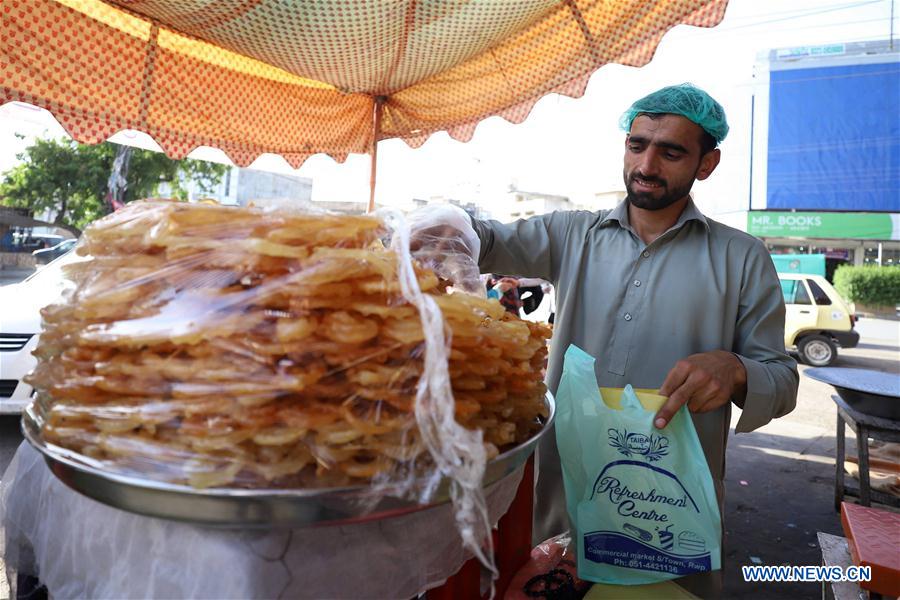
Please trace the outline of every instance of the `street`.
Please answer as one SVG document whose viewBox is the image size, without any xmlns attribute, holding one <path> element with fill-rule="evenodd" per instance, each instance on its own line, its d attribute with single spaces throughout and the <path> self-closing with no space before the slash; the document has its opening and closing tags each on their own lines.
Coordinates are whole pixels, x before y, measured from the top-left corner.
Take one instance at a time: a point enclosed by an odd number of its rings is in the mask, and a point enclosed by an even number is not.
<svg viewBox="0 0 900 600">
<path fill-rule="evenodd" d="M 833 510 L 835 472 L 834 468 L 836 421 L 836 411 L 830 398 L 835 392 L 832 387 L 802 375 L 809 367 L 800 364 L 800 383 L 796 410 L 752 433 L 731 435 L 727 452 L 726 485 L 725 598 L 743 600 L 759 598 L 782 599 L 820 597 L 822 587 L 817 583 L 744 583 L 739 567 L 752 564 L 775 565 L 821 565 L 821 555 L 816 536 L 818 530 L 844 537 L 839 514 Z M 900 375 L 900 321 L 863 319 L 856 325 L 862 340 L 857 348 L 840 350 L 835 366 L 878 370 Z M 847 427 L 847 456 L 855 455 L 855 436 Z M 731 424 L 738 422 L 735 414 Z"/>
<path fill-rule="evenodd" d="M 21 441 L 21 436 L 19 428 L 19 420 L 17 417 L 5 415 L 7 416 L 0 416 L 0 478 L 1 478 L 16 449 Z M 0 557 L 0 600 L 6 600 L 9 596 L 9 586 L 7 585 L 4 567 L 2 557 Z"/>
<path fill-rule="evenodd" d="M 840 349 L 838 359 L 833 366 L 876 370 L 900 375 L 900 321 L 893 321 L 874 319 L 861 319 L 855 326 L 861 337 L 859 347 L 851 349 Z M 781 420 L 824 429 L 834 433 L 836 414 L 829 399 L 834 392 L 832 387 L 804 376 L 803 372 L 811 367 L 799 364 L 801 376 L 797 408 Z"/>
<path fill-rule="evenodd" d="M 833 509 L 835 430 L 836 413 L 831 401 L 832 387 L 801 375 L 808 367 L 802 365 L 797 407 L 792 413 L 752 433 L 731 436 L 727 454 L 726 487 L 725 598 L 748 599 L 762 597 L 786 600 L 819 595 L 819 585 L 811 583 L 747 584 L 741 579 L 740 566 L 754 564 L 819 565 L 821 557 L 816 541 L 817 530 L 843 536 L 838 514 Z M 835 366 L 875 369 L 900 375 L 900 321 L 862 319 L 857 326 L 862 338 L 858 348 L 841 350 Z M 1 416 L 0 421 L 0 474 L 5 470 L 21 440 L 17 416 Z M 855 452 L 853 434 L 848 430 L 848 454 Z M 0 583 L 0 600 L 8 593 Z"/>
</svg>

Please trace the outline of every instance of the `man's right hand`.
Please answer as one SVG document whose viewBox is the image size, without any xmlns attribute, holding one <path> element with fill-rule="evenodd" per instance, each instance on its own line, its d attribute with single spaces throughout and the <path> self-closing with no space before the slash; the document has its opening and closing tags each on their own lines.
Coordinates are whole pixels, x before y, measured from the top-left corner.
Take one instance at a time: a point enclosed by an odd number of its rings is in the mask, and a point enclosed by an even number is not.
<svg viewBox="0 0 900 600">
<path fill-rule="evenodd" d="M 414 258 L 418 260 L 425 266 L 435 271 L 438 276 L 466 292 L 484 296 L 484 288 L 479 278 L 480 272 L 477 262 L 481 244 L 466 212 L 454 205 L 428 205 L 409 214 L 410 236 L 410 250 Z"/>
</svg>

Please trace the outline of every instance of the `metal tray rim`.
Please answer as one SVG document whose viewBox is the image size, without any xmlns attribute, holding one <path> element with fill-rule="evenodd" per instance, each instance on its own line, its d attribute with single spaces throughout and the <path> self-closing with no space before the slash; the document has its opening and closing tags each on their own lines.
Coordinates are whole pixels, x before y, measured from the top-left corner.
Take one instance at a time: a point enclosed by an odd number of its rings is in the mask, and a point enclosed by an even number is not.
<svg viewBox="0 0 900 600">
<path fill-rule="evenodd" d="M 867 386 L 853 380 L 842 381 L 838 382 L 828 376 L 827 373 L 840 371 L 846 373 L 858 372 L 873 373 L 881 375 L 884 373 L 870 369 L 863 369 L 848 367 L 815 367 L 803 370 L 803 374 L 808 377 L 815 380 L 832 386 L 836 388 L 841 388 L 870 395 L 893 399 L 900 399 L 900 394 L 894 394 L 878 392 L 874 392 Z M 828 370 L 823 373 L 824 368 Z"/>
<path fill-rule="evenodd" d="M 189 486 L 141 478 L 108 471 L 83 462 L 69 450 L 43 441 L 39 438 L 40 419 L 30 404 L 23 413 L 21 425 L 23 436 L 44 458 L 53 474 L 69 487 L 82 494 L 120 509 L 145 515 L 216 526 L 293 526 L 334 524 L 379 518 L 379 513 L 387 517 L 423 509 L 447 502 L 449 498 L 442 498 L 423 505 L 391 496 L 389 487 L 384 493 L 392 500 L 390 508 L 323 520 L 310 519 L 303 517 L 272 518 L 250 517 L 231 519 L 202 513 L 192 516 L 185 516 L 193 511 L 162 506 L 146 509 L 146 503 L 128 501 L 132 494 L 161 494 L 188 502 L 238 503 L 242 501 L 264 503 L 268 500 L 274 502 L 295 502 L 299 505 L 317 505 L 321 502 L 350 502 L 363 496 L 368 488 L 364 485 L 326 488 L 283 489 L 210 488 L 198 490 Z M 507 472 L 523 463 L 534 450 L 540 438 L 551 429 L 556 415 L 556 402 L 549 390 L 544 397 L 549 414 L 544 426 L 529 440 L 495 457 L 486 466 L 485 487 L 497 481 L 502 477 L 487 478 L 490 472 Z M 107 486 L 107 490 L 98 490 L 94 485 L 81 485 L 86 478 Z"/>
</svg>

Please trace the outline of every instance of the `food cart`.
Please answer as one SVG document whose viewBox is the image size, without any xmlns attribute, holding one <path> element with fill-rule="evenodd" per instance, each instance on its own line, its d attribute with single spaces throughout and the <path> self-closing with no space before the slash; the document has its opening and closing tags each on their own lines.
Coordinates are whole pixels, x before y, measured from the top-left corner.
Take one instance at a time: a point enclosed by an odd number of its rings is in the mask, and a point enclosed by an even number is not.
<svg viewBox="0 0 900 600">
<path fill-rule="evenodd" d="M 264 152 L 278 153 L 295 167 L 315 153 L 326 153 L 341 162 L 349 153 L 369 153 L 372 163 L 370 210 L 374 207 L 377 141 L 399 137 L 415 148 L 437 131 L 446 131 L 456 140 L 467 141 L 481 120 L 494 114 L 519 123 L 548 92 L 580 97 L 593 71 L 609 62 L 639 66 L 649 61 L 663 33 L 678 23 L 712 27 L 721 20 L 727 2 L 720 0 L 588 3 L 550 0 L 505 4 L 424 2 L 283 4 L 274 2 L 125 2 L 16 0 L 4 4 L 3 34 L 12 52 L 3 67 L 0 102 L 19 101 L 48 109 L 76 141 L 98 143 L 123 128 L 149 133 L 170 157 L 182 158 L 200 144 L 221 149 L 237 165 L 247 165 Z M 440 584 L 480 547 L 457 540 L 458 513 L 436 489 L 413 511 L 407 506 L 352 512 L 330 520 L 308 520 L 304 501 L 261 490 L 148 497 L 149 489 L 164 495 L 158 484 L 129 481 L 42 445 L 40 415 L 35 415 L 25 433 L 50 462 L 47 471 L 34 451 L 24 447 L 4 483 L 6 519 L 32 547 L 12 552 L 8 534 L 5 551 L 14 568 L 36 568 L 54 595 L 327 595 L 409 596 Z M 487 480 L 485 511 L 491 525 L 506 512 L 516 492 L 530 505 L 530 485 L 518 486 L 524 461 L 537 437 L 515 447 L 514 460 L 505 452 L 480 465 L 496 478 Z M 66 582 L 95 583 L 84 565 L 102 566 L 106 588 L 65 588 Z M 208 506 L 196 498 L 231 508 L 171 513 L 184 502 Z M 292 507 L 285 522 L 278 523 L 277 501 L 260 498 L 277 498 Z M 39 502 L 44 508 L 38 521 L 20 511 Z M 290 529 L 254 531 L 252 525 L 291 525 Z M 52 530 L 63 539 L 62 547 L 38 533 Z M 415 290 L 405 297 L 426 317 Z M 69 490 L 74 488 L 116 508 L 93 502 Z M 393 567 L 371 561 L 373 556 L 386 557 Z M 316 495 L 313 512 L 322 510 L 322 494 Z M 500 581 L 519 565 L 508 562 Z M 231 523 L 238 531 L 207 528 Z M 171 519 L 194 521 L 188 526 Z"/>
</svg>

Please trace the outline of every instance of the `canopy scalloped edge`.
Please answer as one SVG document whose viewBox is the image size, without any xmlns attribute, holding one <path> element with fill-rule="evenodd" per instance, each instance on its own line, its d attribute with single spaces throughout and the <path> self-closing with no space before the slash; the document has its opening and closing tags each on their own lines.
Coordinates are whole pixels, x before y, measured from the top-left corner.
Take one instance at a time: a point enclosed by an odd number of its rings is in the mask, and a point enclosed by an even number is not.
<svg viewBox="0 0 900 600">
<path fill-rule="evenodd" d="M 263 154 L 272 154 L 282 157 L 293 169 L 299 169 L 307 159 L 318 154 L 325 154 L 340 164 L 345 162 L 350 153 L 322 152 L 300 153 L 285 153 L 257 152 L 239 149 L 232 149 L 211 143 L 202 143 L 194 139 L 193 144 L 188 139 L 168 138 L 168 141 L 157 139 L 151 132 L 131 126 L 125 126 L 108 123 L 101 125 L 97 124 L 89 131 L 84 131 L 84 120 L 74 116 L 67 116 L 64 110 L 54 111 L 49 104 L 36 100 L 30 101 L 0 94 L 0 108 L 8 103 L 19 102 L 47 110 L 69 137 L 77 142 L 90 145 L 107 141 L 119 132 L 126 131 L 139 131 L 147 135 L 160 147 L 165 155 L 176 160 L 184 159 L 197 148 L 207 147 L 222 151 L 233 164 L 239 167 L 248 167 Z"/>
<path fill-rule="evenodd" d="M 539 95 L 522 101 L 497 112 L 483 114 L 464 122 L 425 132 L 419 135 L 396 136 L 404 140 L 413 149 L 420 147 L 434 134 L 444 131 L 454 140 L 465 143 L 471 140 L 479 124 L 484 120 L 493 116 L 499 117 L 514 125 L 523 123 L 527 119 L 537 102 L 552 93 L 577 99 L 583 96 L 592 77 L 600 68 L 609 64 L 618 64 L 639 68 L 644 66 L 652 60 L 662 39 L 670 30 L 679 25 L 686 25 L 704 28 L 712 28 L 718 25 L 724 17 L 727 1 L 707 5 L 690 19 L 670 25 L 647 41 L 647 46 L 653 49 L 649 53 L 639 54 L 638 60 L 598 64 L 593 69 Z M 378 138 L 381 139 L 390 139 L 390 137 Z"/>
<path fill-rule="evenodd" d="M 16 100 L 48 110 L 72 138 L 81 143 L 98 144 L 122 129 L 145 132 L 171 157 L 179 160 L 201 145 L 219 149 L 237 166 L 248 166 L 264 153 L 280 154 L 292 168 L 299 168 L 311 155 L 326 154 L 341 164 L 350 153 L 372 153 L 373 140 L 399 138 L 415 149 L 441 130 L 460 143 L 470 141 L 480 121 L 496 115 L 515 125 L 525 121 L 540 98 L 553 93 L 581 98 L 592 75 L 603 65 L 614 63 L 638 67 L 649 63 L 665 33 L 679 24 L 713 28 L 723 19 L 728 0 L 667 0 L 621 9 L 614 20 L 587 22 L 576 0 L 561 0 L 550 35 L 552 43 L 510 48 L 506 41 L 478 56 L 497 51 L 496 67 L 465 62 L 392 94 L 383 102 L 380 131 L 373 131 L 374 95 L 342 92 L 329 84 L 310 80 L 164 27 L 144 17 L 89 0 L 5 0 L 4 5 L 4 62 L 0 68 L 0 104 Z M 563 51 L 571 63 L 562 64 L 553 53 Z M 595 40 L 593 30 L 604 32 L 608 39 Z M 97 20 L 95 12 L 103 11 L 105 20 Z"/>
<path fill-rule="evenodd" d="M 433 131 L 426 134 L 415 136 L 405 136 L 400 138 L 411 148 L 415 149 L 420 147 L 432 136 L 444 130 L 453 139 L 462 143 L 467 143 L 473 138 L 478 126 L 486 119 L 494 116 L 499 117 L 514 125 L 522 124 L 530 115 L 535 105 L 546 96 L 557 94 L 573 98 L 581 98 L 586 91 L 587 86 L 594 72 L 576 78 L 569 82 L 550 91 L 539 97 L 522 102 L 499 113 L 486 115 L 465 123 Z"/>
</svg>

